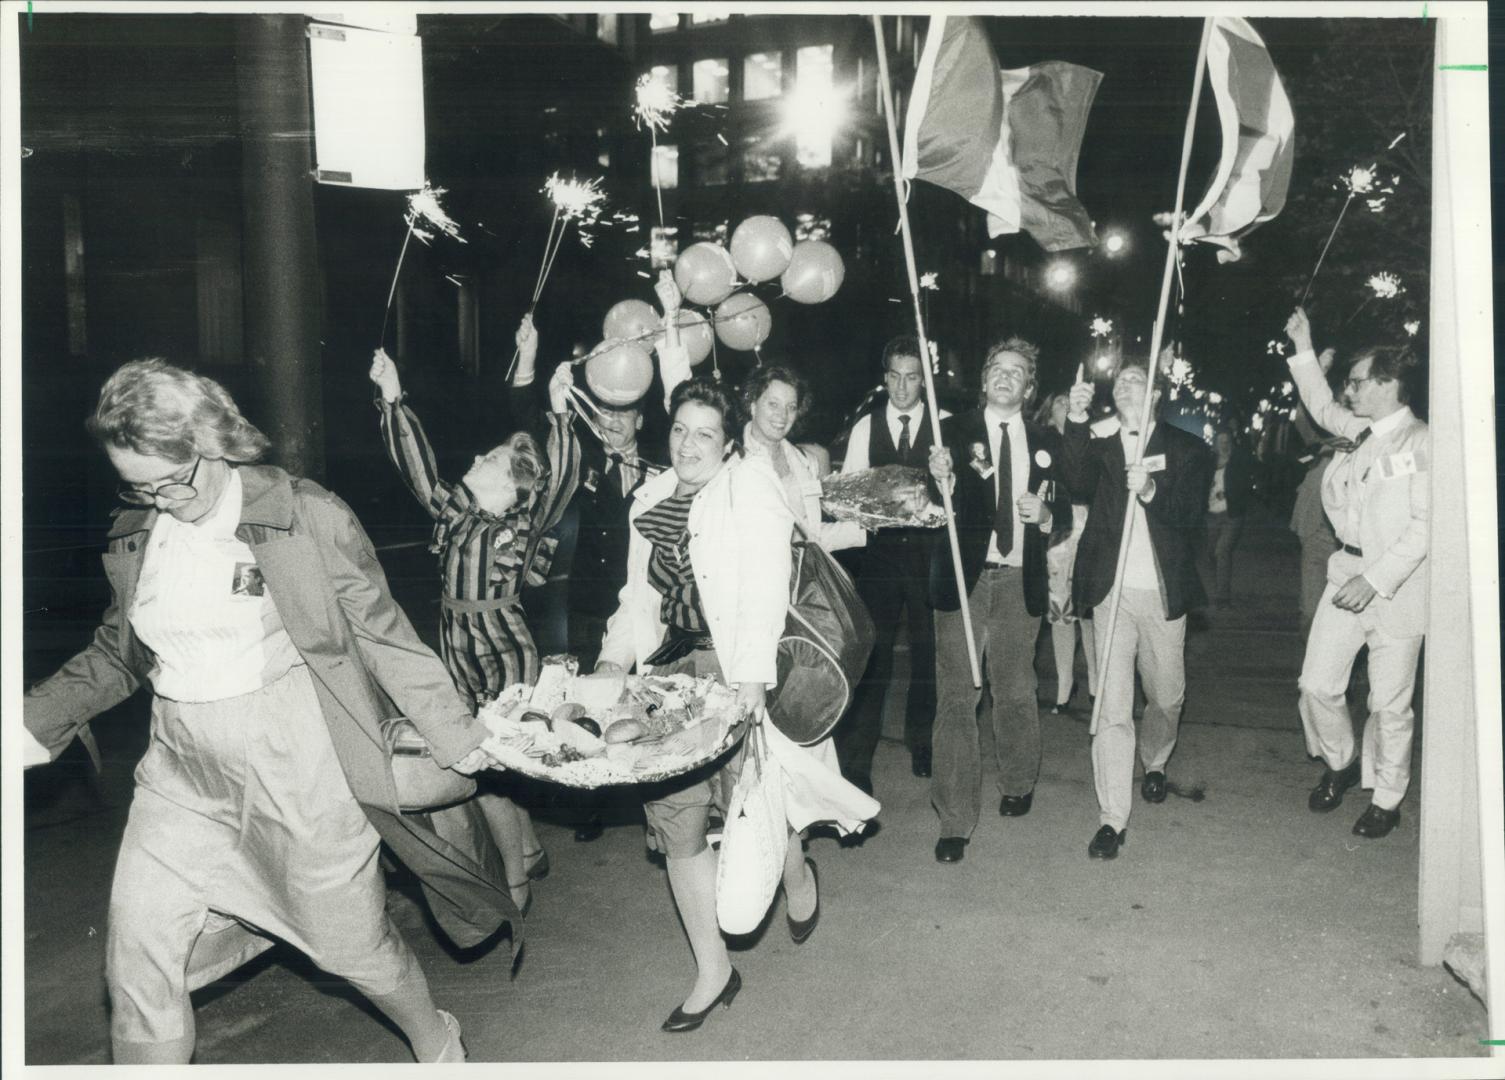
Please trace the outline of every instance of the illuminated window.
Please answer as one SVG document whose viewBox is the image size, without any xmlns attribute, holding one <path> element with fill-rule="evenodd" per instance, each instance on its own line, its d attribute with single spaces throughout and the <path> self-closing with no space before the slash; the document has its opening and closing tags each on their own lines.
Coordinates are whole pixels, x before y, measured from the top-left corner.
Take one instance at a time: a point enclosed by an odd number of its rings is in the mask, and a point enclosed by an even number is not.
<svg viewBox="0 0 1505 1080">
<path fill-rule="evenodd" d="M 664 190 L 677 189 L 679 180 L 679 151 L 677 146 L 673 145 L 658 144 L 653 147 L 651 162 L 652 181 L 657 188 Z"/>
<path fill-rule="evenodd" d="M 749 183 L 778 180 L 782 172 L 783 158 L 769 145 L 767 140 L 759 136 L 752 135 L 742 138 L 742 158 L 743 180 Z"/>
<path fill-rule="evenodd" d="M 744 59 L 743 88 L 743 99 L 748 101 L 768 99 L 779 96 L 782 92 L 781 63 L 781 52 L 770 52 L 750 54 Z"/>
<path fill-rule="evenodd" d="M 799 241 L 810 240 L 825 240 L 830 236 L 831 224 L 829 218 L 819 217 L 810 213 L 801 213 L 796 215 L 795 239 Z"/>
<path fill-rule="evenodd" d="M 730 8 L 705 8 L 691 16 L 691 25 L 704 25 L 725 22 L 730 18 L 731 12 Z"/>
<path fill-rule="evenodd" d="M 678 65 L 655 65 L 650 70 L 649 74 L 653 80 L 662 84 L 671 92 L 678 92 Z"/>
<path fill-rule="evenodd" d="M 596 132 L 597 140 L 597 161 L 599 166 L 603 168 L 609 168 L 611 160 L 608 134 L 605 128 L 598 128 Z"/>
<path fill-rule="evenodd" d="M 830 166 L 832 159 L 832 138 L 845 119 L 845 106 L 835 93 L 833 51 L 832 45 L 800 47 L 796 56 L 796 90 L 787 107 L 786 118 L 795 135 L 797 160 L 804 168 L 820 168 Z"/>
<path fill-rule="evenodd" d="M 699 103 L 725 103 L 728 99 L 728 80 L 729 68 L 726 60 L 714 58 L 695 62 L 693 66 L 693 99 Z"/>
<path fill-rule="evenodd" d="M 678 29 L 680 16 L 674 13 L 652 13 L 650 17 L 650 29 L 655 32 L 674 30 Z"/>
<path fill-rule="evenodd" d="M 597 16 L 596 33 L 597 38 L 603 42 L 612 45 L 618 44 L 618 14 L 601 14 Z"/>
<path fill-rule="evenodd" d="M 725 220 L 717 223 L 705 222 L 695 222 L 692 227 L 692 240 L 697 241 L 707 241 L 726 245 L 728 236 L 728 224 Z"/>
</svg>

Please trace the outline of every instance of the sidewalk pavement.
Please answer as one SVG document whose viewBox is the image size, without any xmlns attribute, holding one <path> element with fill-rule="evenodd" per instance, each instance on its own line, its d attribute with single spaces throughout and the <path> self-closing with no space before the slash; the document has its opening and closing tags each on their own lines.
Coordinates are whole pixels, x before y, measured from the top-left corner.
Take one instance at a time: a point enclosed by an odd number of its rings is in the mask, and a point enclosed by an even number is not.
<svg viewBox="0 0 1505 1080">
<path fill-rule="evenodd" d="M 1294 701 L 1301 650 L 1295 611 L 1295 542 L 1276 526 L 1249 529 L 1240 549 L 1235 609 L 1210 612 L 1188 636 L 1188 704 L 1169 780 L 1204 797 L 1135 804 L 1127 843 L 1116 862 L 1089 861 L 1084 850 L 1097 825 L 1084 712 L 1043 718 L 1043 767 L 1031 814 L 1006 820 L 993 813 L 993 772 L 985 774 L 984 816 L 961 864 L 939 865 L 932 858 L 937 822 L 901 744 L 885 740 L 874 763 L 882 829 L 859 847 L 819 834 L 808 845 L 821 870 L 822 922 L 805 946 L 791 944 L 778 899 L 762 934 L 733 946 L 745 988 L 697 1034 L 662 1035 L 657 1026 L 686 991 L 694 972 L 662 870 L 647 858 L 640 825 L 620 823 L 594 844 L 573 843 L 571 828 L 539 814 L 539 831 L 555 869 L 536 889 L 525 954 L 513 978 L 505 949 L 459 956 L 443 946 L 409 884 L 393 889 L 390 909 L 421 956 L 437 1001 L 461 1020 L 472 1060 L 513 1062 L 795 1059 L 1156 1059 L 1480 1057 L 1484 1007 L 1443 969 L 1417 966 L 1418 801 L 1414 784 L 1392 836 L 1367 842 L 1349 831 L 1367 800 L 1356 790 L 1334 814 L 1310 814 L 1305 799 L 1321 768 L 1306 758 Z M 91 786 L 76 750 L 46 778 L 28 776 L 25 919 L 26 1060 L 32 1064 L 108 1061 L 103 949 L 109 881 L 130 795 L 130 770 L 145 744 L 143 698 L 100 731 L 108 772 Z M 405 1043 L 359 996 L 281 947 L 198 996 L 199 1063 L 407 1062 Z M 435 572 L 420 550 L 393 560 L 394 586 L 421 629 L 433 624 Z M 1039 660 L 1043 699 L 1053 688 L 1048 642 Z"/>
</svg>

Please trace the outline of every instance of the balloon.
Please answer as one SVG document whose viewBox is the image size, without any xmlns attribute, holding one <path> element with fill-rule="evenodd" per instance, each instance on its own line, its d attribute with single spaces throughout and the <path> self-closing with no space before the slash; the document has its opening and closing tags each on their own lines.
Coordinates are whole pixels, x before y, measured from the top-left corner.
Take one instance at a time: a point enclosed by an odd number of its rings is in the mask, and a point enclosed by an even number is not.
<svg viewBox="0 0 1505 1080">
<path fill-rule="evenodd" d="M 736 267 L 726 249 L 716 244 L 703 241 L 691 245 L 678 256 L 674 268 L 674 279 L 685 299 L 692 303 L 707 306 L 718 304 L 732 293 L 736 285 Z"/>
<path fill-rule="evenodd" d="M 789 264 L 793 250 L 793 240 L 787 227 L 776 217 L 760 215 L 747 218 L 733 232 L 730 243 L 730 254 L 738 272 L 750 282 L 763 282 L 779 276 Z"/>
<path fill-rule="evenodd" d="M 608 312 L 603 322 L 603 338 L 625 340 L 646 340 L 660 328 L 660 319 L 653 306 L 641 300 L 629 299 L 615 304 Z"/>
<path fill-rule="evenodd" d="M 829 243 L 817 240 L 805 240 L 795 245 L 789 265 L 781 277 L 781 284 L 786 295 L 800 303 L 809 304 L 822 303 L 836 294 L 844 278 L 844 265 L 840 255 Z"/>
<path fill-rule="evenodd" d="M 682 308 L 677 315 L 676 324 L 680 331 L 681 344 L 687 350 L 689 363 L 693 366 L 701 363 L 711 354 L 713 339 L 713 331 L 705 316 L 696 310 Z M 661 332 L 654 342 L 655 348 L 662 348 L 665 337 Z"/>
<path fill-rule="evenodd" d="M 651 356 L 646 346 L 636 342 L 608 339 L 591 351 L 595 354 L 585 364 L 587 384 L 599 400 L 606 404 L 618 406 L 629 405 L 643 397 L 652 383 L 654 369 Z"/>
<path fill-rule="evenodd" d="M 740 350 L 752 350 L 760 346 L 768 337 L 772 323 L 771 314 L 762 300 L 750 293 L 742 292 L 728 297 L 716 310 L 716 334 L 724 344 L 730 348 Z"/>
</svg>

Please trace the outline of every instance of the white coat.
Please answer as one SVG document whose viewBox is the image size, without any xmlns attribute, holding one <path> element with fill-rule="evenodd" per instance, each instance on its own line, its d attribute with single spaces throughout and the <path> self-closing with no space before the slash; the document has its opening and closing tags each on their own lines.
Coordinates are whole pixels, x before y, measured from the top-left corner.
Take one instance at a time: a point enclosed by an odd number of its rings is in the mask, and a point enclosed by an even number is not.
<svg viewBox="0 0 1505 1080">
<path fill-rule="evenodd" d="M 844 521 L 823 522 L 821 506 L 822 485 L 816 465 L 805 450 L 784 439 L 782 447 L 796 486 L 801 494 L 801 502 L 796 515 L 811 536 L 828 552 L 866 545 L 866 530 L 856 522 Z M 769 450 L 752 438 L 748 425 L 744 425 L 743 444 L 748 455 L 771 460 Z"/>
</svg>

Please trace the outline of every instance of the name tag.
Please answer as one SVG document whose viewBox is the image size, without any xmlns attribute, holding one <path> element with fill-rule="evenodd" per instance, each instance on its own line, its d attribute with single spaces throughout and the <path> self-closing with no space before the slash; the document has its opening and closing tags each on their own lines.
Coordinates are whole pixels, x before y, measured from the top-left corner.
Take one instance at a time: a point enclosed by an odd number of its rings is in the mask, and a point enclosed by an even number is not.
<svg viewBox="0 0 1505 1080">
<path fill-rule="evenodd" d="M 996 471 L 992 465 L 982 461 L 974 460 L 968 463 L 980 477 L 985 480 L 990 479 Z"/>
<path fill-rule="evenodd" d="M 1392 454 L 1378 460 L 1375 465 L 1383 479 L 1391 479 L 1428 471 L 1427 451 L 1417 450 Z"/>
<path fill-rule="evenodd" d="M 593 467 L 587 467 L 581 480 L 581 484 L 587 491 L 592 493 L 596 492 L 600 484 L 602 477 L 601 473 Z"/>
<path fill-rule="evenodd" d="M 1153 473 L 1166 470 L 1166 459 L 1164 454 L 1146 455 L 1141 461 L 1142 466 L 1149 472 Z"/>
</svg>

